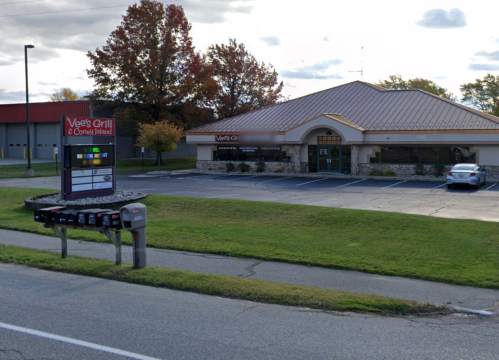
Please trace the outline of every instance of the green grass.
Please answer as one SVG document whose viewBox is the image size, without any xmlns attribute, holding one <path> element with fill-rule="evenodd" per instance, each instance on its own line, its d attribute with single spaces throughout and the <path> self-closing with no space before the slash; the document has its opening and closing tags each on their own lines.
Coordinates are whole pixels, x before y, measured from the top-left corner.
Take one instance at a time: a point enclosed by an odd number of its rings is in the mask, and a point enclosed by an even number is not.
<svg viewBox="0 0 499 360">
<path fill-rule="evenodd" d="M 102 260 L 71 256 L 62 260 L 58 254 L 36 250 L 17 247 L 0 245 L 0 262 L 21 264 L 42 269 L 96 277 L 138 284 L 226 297 L 280 305 L 297 306 L 330 311 L 349 311 L 390 315 L 411 315 L 449 312 L 445 309 L 417 302 L 378 296 L 300 286 L 220 275 L 207 274 L 153 267 L 136 270 L 132 269 L 130 265 L 115 266 L 112 262 Z"/>
<path fill-rule="evenodd" d="M 382 274 L 418 278 L 442 282 L 482 287 L 499 288 L 499 223 L 468 220 L 459 220 L 393 213 L 246 201 L 150 195 L 144 202 L 148 208 L 147 243 L 152 247 L 228 255 L 360 271 Z M 53 192 L 46 190 L 0 188 L 0 227 L 51 235 L 41 224 L 33 222 L 31 212 L 22 208 L 23 199 L 33 195 Z M 97 233 L 81 231 L 69 231 L 69 237 L 83 240 L 107 242 L 105 237 Z M 125 244 L 132 243 L 126 231 L 123 238 Z"/>
<path fill-rule="evenodd" d="M 190 157 L 185 158 L 171 158 L 165 159 L 161 169 L 170 171 L 175 170 L 182 170 L 195 168 L 196 164 L 196 158 Z M 12 165 L 0 166 L 0 178 L 20 178 L 24 177 L 26 167 L 25 163 L 20 165 Z M 128 159 L 124 160 L 118 160 L 116 170 L 119 173 L 138 172 L 142 171 L 142 163 L 140 159 Z M 36 177 L 56 176 L 56 169 L 54 161 L 49 163 L 32 164 Z M 154 166 L 155 159 L 144 159 L 144 171 L 153 171 L 158 170 L 158 166 Z M 60 163 L 58 166 L 58 174 L 60 174 Z"/>
</svg>

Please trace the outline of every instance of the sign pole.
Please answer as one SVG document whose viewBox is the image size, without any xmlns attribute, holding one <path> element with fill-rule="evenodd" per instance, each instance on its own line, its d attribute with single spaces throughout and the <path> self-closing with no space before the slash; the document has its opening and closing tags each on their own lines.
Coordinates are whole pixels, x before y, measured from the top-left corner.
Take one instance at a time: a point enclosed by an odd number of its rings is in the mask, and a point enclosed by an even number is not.
<svg viewBox="0 0 499 360">
<path fill-rule="evenodd" d="M 141 149 L 142 165 L 142 171 L 144 171 L 144 152 L 145 150 L 143 146 Z"/>
<path fill-rule="evenodd" d="M 65 187 L 65 180 L 64 175 L 65 171 L 63 170 L 64 168 L 64 164 L 65 142 L 65 116 L 61 116 L 60 131 L 60 142 L 61 154 L 60 158 L 61 164 L 61 199 L 66 200 L 65 197 L 66 190 Z"/>
</svg>

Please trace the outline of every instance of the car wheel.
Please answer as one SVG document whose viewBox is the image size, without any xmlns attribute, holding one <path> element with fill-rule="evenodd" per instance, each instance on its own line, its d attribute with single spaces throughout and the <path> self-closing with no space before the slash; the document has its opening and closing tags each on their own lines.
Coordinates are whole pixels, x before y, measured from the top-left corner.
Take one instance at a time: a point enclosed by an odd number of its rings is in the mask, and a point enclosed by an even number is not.
<svg viewBox="0 0 499 360">
<path fill-rule="evenodd" d="M 447 184 L 447 188 L 450 189 L 452 189 L 453 185 L 451 184 Z"/>
</svg>

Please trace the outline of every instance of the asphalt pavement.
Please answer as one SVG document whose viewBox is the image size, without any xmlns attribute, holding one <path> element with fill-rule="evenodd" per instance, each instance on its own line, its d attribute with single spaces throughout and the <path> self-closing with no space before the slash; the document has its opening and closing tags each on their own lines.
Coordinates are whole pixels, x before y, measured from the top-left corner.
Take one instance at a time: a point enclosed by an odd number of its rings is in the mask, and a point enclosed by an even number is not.
<svg viewBox="0 0 499 360">
<path fill-rule="evenodd" d="M 178 171 L 166 176 L 138 174 L 119 174 L 117 178 L 118 190 L 135 190 L 153 194 L 222 199 L 232 199 L 342 208 L 393 212 L 460 219 L 474 219 L 488 221 L 499 221 L 499 182 L 489 182 L 479 190 L 463 187 L 448 190 L 444 181 L 424 181 L 393 179 L 366 179 L 334 178 L 317 176 L 313 177 L 294 177 L 289 175 L 271 176 L 267 175 L 201 174 L 190 171 Z M 60 177 L 55 177 L 25 179 L 0 179 L 0 187 L 43 188 L 60 191 Z"/>
<path fill-rule="evenodd" d="M 339 314 L 215 297 L 40 270 L 16 265 L 0 263 L 0 360 L 36 359 L 127 359 L 218 359 L 254 360 L 259 359 L 339 359 L 343 360 L 372 359 L 454 359 L 496 359 L 499 352 L 499 343 L 494 341 L 499 330 L 499 323 L 493 318 L 457 315 L 432 318 L 393 318 L 343 313 Z"/>
<path fill-rule="evenodd" d="M 493 311 L 499 299 L 499 290 L 486 289 L 460 286 L 406 278 L 385 276 L 352 271 L 330 269 L 251 259 L 242 259 L 209 254 L 206 254 L 147 248 L 147 265 L 214 274 L 219 274 L 323 288 L 381 295 L 399 298 L 415 300 L 440 305 L 446 305 L 481 310 Z M 60 242 L 59 238 L 6 230 L 0 230 L 0 244 L 12 245 L 56 252 L 60 252 Z M 110 260 L 115 261 L 115 247 L 110 244 L 86 242 L 75 240 L 68 240 L 68 254 Z M 132 263 L 132 248 L 128 246 L 123 246 L 123 262 Z"/>
</svg>

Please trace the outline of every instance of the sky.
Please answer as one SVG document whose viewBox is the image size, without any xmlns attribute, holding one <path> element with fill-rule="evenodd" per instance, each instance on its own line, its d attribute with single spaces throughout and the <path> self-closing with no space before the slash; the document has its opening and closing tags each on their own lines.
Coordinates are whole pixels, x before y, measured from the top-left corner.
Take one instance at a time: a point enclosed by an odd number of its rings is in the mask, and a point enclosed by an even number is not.
<svg viewBox="0 0 499 360">
<path fill-rule="evenodd" d="M 234 38 L 245 46 L 258 60 L 274 66 L 284 84 L 283 94 L 291 99 L 357 80 L 374 83 L 398 73 L 405 79 L 420 77 L 430 79 L 461 98 L 460 85 L 483 77 L 488 73 L 499 75 L 499 29 L 496 23 L 497 2 L 485 0 L 466 1 L 454 0 L 387 1 L 351 0 L 347 1 L 325 0 L 294 1 L 290 0 L 178 0 L 165 2 L 183 6 L 186 16 L 192 25 L 191 36 L 197 51 L 204 52 L 212 44 L 228 43 L 229 38 Z M 0 103 L 21 103 L 25 102 L 24 45 L 31 44 L 36 48 L 28 50 L 30 102 L 46 102 L 55 90 L 68 86 L 82 96 L 92 91 L 94 82 L 86 76 L 86 69 L 91 68 L 86 53 L 104 45 L 110 33 L 119 25 L 128 6 L 136 2 L 124 0 L 0 0 Z"/>
</svg>

